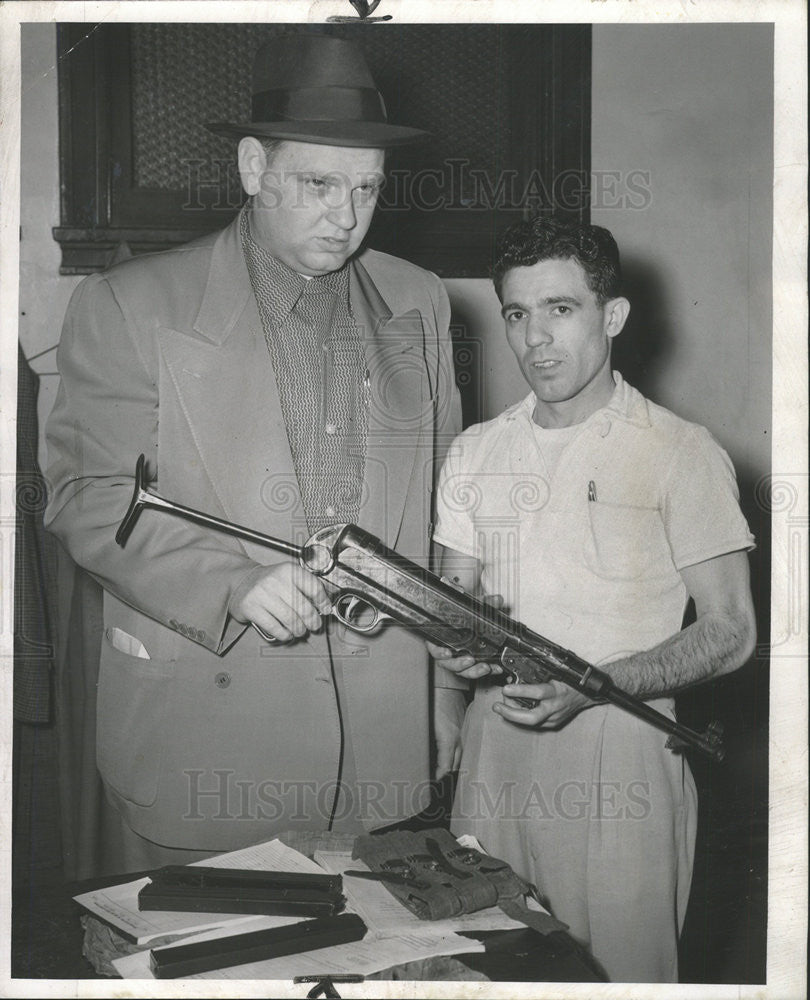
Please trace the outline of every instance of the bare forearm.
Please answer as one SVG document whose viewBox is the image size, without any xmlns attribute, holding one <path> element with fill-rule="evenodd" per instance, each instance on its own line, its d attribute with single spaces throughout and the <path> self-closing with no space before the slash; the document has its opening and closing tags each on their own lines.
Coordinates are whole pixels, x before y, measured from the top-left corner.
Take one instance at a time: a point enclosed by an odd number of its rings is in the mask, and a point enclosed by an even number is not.
<svg viewBox="0 0 810 1000">
<path fill-rule="evenodd" d="M 733 671 L 743 664 L 752 652 L 755 639 L 753 624 L 749 616 L 742 613 L 706 614 L 691 625 L 666 641 L 651 649 L 608 664 L 602 668 L 613 678 L 616 684 L 635 696 L 647 698 L 671 694 L 717 676 Z"/>
</svg>

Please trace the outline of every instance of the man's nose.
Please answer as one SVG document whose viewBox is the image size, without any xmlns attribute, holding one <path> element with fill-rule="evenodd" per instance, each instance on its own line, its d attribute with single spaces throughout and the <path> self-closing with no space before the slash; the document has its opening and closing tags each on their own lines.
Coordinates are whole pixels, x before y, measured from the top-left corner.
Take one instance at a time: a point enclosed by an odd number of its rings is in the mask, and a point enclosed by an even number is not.
<svg viewBox="0 0 810 1000">
<path fill-rule="evenodd" d="M 344 230 L 350 230 L 355 227 L 357 220 L 352 194 L 351 192 L 342 192 L 340 196 L 333 196 L 328 205 L 327 217 L 330 222 Z"/>
<path fill-rule="evenodd" d="M 528 347 L 535 347 L 545 345 L 551 343 L 553 338 L 549 327 L 542 316 L 530 316 L 527 322 L 525 336 L 525 340 Z"/>
</svg>

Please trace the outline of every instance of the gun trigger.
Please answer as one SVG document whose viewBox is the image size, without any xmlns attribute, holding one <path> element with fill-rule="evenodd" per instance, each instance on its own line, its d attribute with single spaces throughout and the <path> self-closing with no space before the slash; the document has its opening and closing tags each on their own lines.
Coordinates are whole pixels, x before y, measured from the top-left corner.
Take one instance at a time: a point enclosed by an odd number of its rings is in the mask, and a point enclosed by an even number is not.
<svg viewBox="0 0 810 1000">
<path fill-rule="evenodd" d="M 356 595 L 352 595 L 349 599 L 343 611 L 345 622 L 355 628 L 365 630 L 373 628 L 377 625 L 379 618 L 379 614 L 378 610 Z M 364 621 L 361 616 L 369 610 L 372 616 L 370 620 Z M 359 608 L 360 613 L 357 614 Z"/>
</svg>

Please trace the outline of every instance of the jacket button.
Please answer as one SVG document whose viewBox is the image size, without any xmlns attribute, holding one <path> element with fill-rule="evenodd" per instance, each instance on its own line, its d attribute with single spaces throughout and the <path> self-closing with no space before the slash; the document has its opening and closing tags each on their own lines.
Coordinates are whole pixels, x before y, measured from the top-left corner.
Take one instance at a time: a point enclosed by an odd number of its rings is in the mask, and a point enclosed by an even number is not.
<svg viewBox="0 0 810 1000">
<path fill-rule="evenodd" d="M 219 672 L 215 677 L 215 683 L 219 688 L 224 689 L 228 687 L 231 683 L 231 679 L 230 675 L 226 672 Z"/>
</svg>

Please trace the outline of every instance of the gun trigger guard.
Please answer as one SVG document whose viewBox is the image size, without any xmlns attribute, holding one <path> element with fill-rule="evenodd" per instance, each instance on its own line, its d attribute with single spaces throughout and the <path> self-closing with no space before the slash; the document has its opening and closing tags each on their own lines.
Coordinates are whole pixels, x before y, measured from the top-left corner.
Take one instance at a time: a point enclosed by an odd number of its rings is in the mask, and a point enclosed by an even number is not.
<svg viewBox="0 0 810 1000">
<path fill-rule="evenodd" d="M 355 594 L 341 594 L 332 606 L 332 614 L 345 626 L 359 633 L 369 634 L 377 631 L 384 619 L 390 619 L 391 616 L 386 615 L 373 605 Z M 360 616 L 370 612 L 371 616 L 369 620 L 361 620 Z"/>
</svg>

